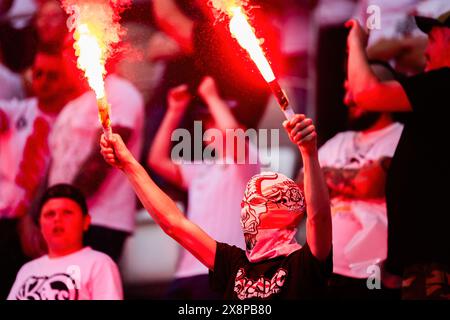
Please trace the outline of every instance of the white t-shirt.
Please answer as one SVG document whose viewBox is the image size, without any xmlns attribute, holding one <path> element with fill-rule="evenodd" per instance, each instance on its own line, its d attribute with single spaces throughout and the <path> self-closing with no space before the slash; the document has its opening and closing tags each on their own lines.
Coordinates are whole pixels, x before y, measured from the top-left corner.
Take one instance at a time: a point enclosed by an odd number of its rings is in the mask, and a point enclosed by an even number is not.
<svg viewBox="0 0 450 320">
<path fill-rule="evenodd" d="M 0 63 L 0 100 L 9 100 L 15 98 L 19 99 L 23 99 L 25 96 L 24 90 L 22 82 L 20 75 L 15 73 L 11 71 L 6 67 Z"/>
<path fill-rule="evenodd" d="M 8 300 L 119 300 L 123 299 L 122 285 L 118 268 L 111 258 L 105 254 L 94 250 L 89 247 L 86 247 L 76 252 L 63 257 L 51 258 L 46 255 L 26 263 L 19 271 L 14 284 L 8 296 Z"/>
<path fill-rule="evenodd" d="M 246 248 L 240 221 L 241 203 L 247 182 L 256 174 L 260 173 L 260 166 L 257 164 L 228 164 L 208 164 L 200 163 L 198 164 L 184 164 L 180 166 L 184 185 L 188 187 L 188 206 L 187 215 L 188 219 L 196 224 L 217 241 L 222 242 L 242 248 Z M 181 249 L 181 251 L 175 275 L 176 278 L 188 277 L 208 273 L 208 269 L 196 258 L 186 250 Z M 252 147 L 248 149 L 255 153 Z"/>
<path fill-rule="evenodd" d="M 43 113 L 38 107 L 37 99 L 31 97 L 30 99 L 20 100 L 15 99 L 7 101 L 0 101 L 0 109 L 6 113 L 8 124 L 8 130 L 0 134 L 0 218 L 16 218 L 16 210 L 22 199 L 28 203 L 27 194 L 38 186 L 31 182 L 37 180 L 25 177 L 28 175 L 42 175 L 37 178 L 43 178 L 47 170 L 49 162 L 48 145 L 48 131 L 45 135 L 46 127 L 50 130 L 55 118 Z M 21 174 L 20 181 L 25 181 L 28 183 L 21 185 L 16 183 L 16 178 Z M 31 154 L 36 158 L 32 159 L 23 159 L 24 154 Z M 26 151 L 25 148 L 29 139 L 34 142 L 27 145 L 30 150 Z M 20 166 L 26 163 L 28 167 L 26 171 Z M 34 124 L 39 123 L 37 127 Z M 44 132 L 40 131 L 44 128 Z"/>
<path fill-rule="evenodd" d="M 331 200 L 333 235 L 333 264 L 335 273 L 354 278 L 367 278 L 372 271 L 368 268 L 379 263 L 385 259 L 387 254 L 387 223 L 385 199 L 369 200 L 348 199 L 337 197 Z M 382 129 L 366 134 L 349 131 L 340 133 L 325 143 L 319 150 L 319 160 L 322 167 L 327 167 L 343 169 L 358 169 L 372 161 L 375 161 L 383 157 L 392 157 L 395 151 L 404 126 L 396 122 Z"/>
<path fill-rule="evenodd" d="M 320 0 L 317 6 L 314 11 L 314 19 L 316 23 L 322 26 L 329 25 L 338 25 L 342 24 L 351 17 L 355 7 L 355 4 L 353 0 Z"/>
<path fill-rule="evenodd" d="M 85 160 L 90 154 L 94 145 L 98 144 L 98 132 L 101 127 L 98 117 L 98 110 L 95 95 L 92 91 L 88 91 L 76 99 L 68 103 L 58 117 L 50 137 L 50 142 L 52 161 L 49 178 L 49 184 L 66 183 L 72 183 Z M 93 225 L 129 232 L 134 231 L 135 209 L 135 194 L 123 173 L 118 170 L 111 170 L 96 193 L 92 195 L 86 195 L 89 209 Z M 112 126 L 120 126 L 132 129 L 132 134 L 127 144 L 129 149 L 136 158 L 140 156 L 142 141 L 142 132 L 144 115 L 143 100 L 141 95 L 130 82 L 112 74 L 105 79 L 106 96 L 111 106 L 111 118 Z"/>
</svg>

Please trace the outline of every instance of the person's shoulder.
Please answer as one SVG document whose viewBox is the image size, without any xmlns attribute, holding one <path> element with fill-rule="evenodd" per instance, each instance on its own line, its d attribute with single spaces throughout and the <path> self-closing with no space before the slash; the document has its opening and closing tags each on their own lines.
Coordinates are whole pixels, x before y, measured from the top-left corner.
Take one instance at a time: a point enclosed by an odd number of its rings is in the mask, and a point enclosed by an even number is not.
<svg viewBox="0 0 450 320">
<path fill-rule="evenodd" d="M 434 74 L 438 74 L 448 76 L 450 76 L 450 67 L 441 67 L 443 68 L 439 68 L 434 70 L 429 71 L 428 73 Z"/>
<path fill-rule="evenodd" d="M 105 80 L 105 86 L 108 100 L 111 102 L 114 101 L 112 100 L 126 102 L 126 104 L 122 103 L 114 105 L 115 109 L 123 105 L 125 110 L 129 113 L 131 108 L 138 109 L 143 111 L 143 106 L 144 102 L 142 94 L 138 90 L 133 83 L 126 79 L 115 74 L 110 74 Z"/>
<path fill-rule="evenodd" d="M 111 90 L 112 91 L 116 92 L 121 95 L 126 94 L 132 94 L 140 97 L 141 95 L 139 91 L 132 82 L 127 79 L 115 74 L 110 74 L 105 80 L 105 84 L 106 88 Z M 128 95 L 124 97 L 128 98 Z"/>
<path fill-rule="evenodd" d="M 399 132 L 401 133 L 404 127 L 404 124 L 403 124 L 399 122 L 394 122 L 388 127 L 394 132 L 399 133 Z"/>
<path fill-rule="evenodd" d="M 87 259 L 92 259 L 90 260 L 106 263 L 111 263 L 115 264 L 115 263 L 111 257 L 104 253 L 93 249 L 90 247 L 84 247 L 80 253 L 81 254 L 85 255 L 86 260 Z"/>
<path fill-rule="evenodd" d="M 244 257 L 246 256 L 244 250 L 234 245 L 226 244 L 228 243 L 217 242 L 217 251 L 224 251 L 237 255 Z"/>
<path fill-rule="evenodd" d="M 433 80 L 439 81 L 442 79 L 450 79 L 450 68 L 448 67 L 441 67 L 443 68 L 439 68 L 422 72 L 411 76 L 410 77 L 406 77 L 401 81 L 400 82 L 402 85 L 407 84 L 412 82 L 414 83 L 417 81 L 423 81 L 425 84 L 432 85 L 432 83 L 428 81 Z"/>
<path fill-rule="evenodd" d="M 36 258 L 26 263 L 20 268 L 19 273 L 26 272 L 29 270 L 33 270 L 42 266 L 48 259 L 48 255 L 43 255 L 43 256 Z"/>
<path fill-rule="evenodd" d="M 334 148 L 335 146 L 339 145 L 344 141 L 345 141 L 349 139 L 353 139 L 354 134 L 356 133 L 353 131 L 343 131 L 336 134 L 322 145 L 319 150 L 319 153 L 322 153 L 326 151 L 330 148 Z"/>
<path fill-rule="evenodd" d="M 347 130 L 349 131 L 345 131 L 339 132 L 336 134 L 325 143 L 327 143 L 331 144 L 340 142 L 347 139 L 351 138 L 355 135 L 355 131 L 353 131 Z"/>
</svg>

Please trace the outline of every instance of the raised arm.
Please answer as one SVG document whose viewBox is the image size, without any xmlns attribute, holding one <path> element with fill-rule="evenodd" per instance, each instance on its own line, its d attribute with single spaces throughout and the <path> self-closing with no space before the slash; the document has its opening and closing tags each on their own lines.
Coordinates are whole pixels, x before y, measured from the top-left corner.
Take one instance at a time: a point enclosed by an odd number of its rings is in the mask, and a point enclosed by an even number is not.
<svg viewBox="0 0 450 320">
<path fill-rule="evenodd" d="M 400 83 L 394 80 L 384 82 L 380 82 L 370 68 L 366 52 L 367 34 L 356 20 L 351 20 L 347 22 L 346 26 L 351 28 L 348 38 L 348 78 L 350 89 L 356 104 L 364 109 L 374 111 L 393 112 L 410 111 L 412 110 L 408 99 Z"/>
<path fill-rule="evenodd" d="M 119 135 L 114 134 L 111 141 L 107 141 L 103 135 L 100 142 L 102 155 L 109 164 L 122 170 L 130 182 L 135 192 L 143 205 L 156 222 L 160 225 L 164 232 L 174 239 L 182 246 L 190 252 L 209 269 L 213 270 L 216 250 L 216 241 L 200 228 L 186 218 L 176 205 L 152 180 L 141 165 L 135 159 L 126 147 Z"/>
<path fill-rule="evenodd" d="M 225 132 L 226 129 L 236 129 L 240 127 L 240 125 L 233 115 L 225 101 L 220 96 L 215 80 L 211 77 L 208 76 L 203 79 L 198 88 L 198 92 L 199 94 L 207 105 L 208 109 L 212 116 L 217 126 L 221 131 Z"/>
<path fill-rule="evenodd" d="M 188 17 L 182 13 L 174 0 L 153 0 L 152 3 L 153 14 L 160 28 L 177 42 L 184 52 L 189 53 L 193 53 L 193 34 L 194 22 Z"/>
<path fill-rule="evenodd" d="M 330 252 L 332 244 L 332 237 L 331 214 L 329 196 L 326 184 L 319 164 L 317 148 L 317 135 L 312 120 L 307 118 L 303 115 L 296 115 L 289 121 L 285 121 L 283 125 L 289 134 L 291 141 L 298 145 L 304 162 L 304 188 L 307 212 L 307 220 L 306 224 L 307 232 L 307 241 L 313 255 L 318 259 L 323 261 L 327 258 Z"/>
<path fill-rule="evenodd" d="M 179 165 L 173 162 L 171 158 L 171 137 L 172 133 L 177 127 L 184 115 L 191 98 L 188 89 L 187 85 L 181 85 L 169 91 L 168 98 L 168 109 L 156 135 L 154 142 L 149 152 L 147 161 L 149 166 L 157 173 L 167 180 L 182 188 L 181 180 L 182 181 Z"/>
</svg>

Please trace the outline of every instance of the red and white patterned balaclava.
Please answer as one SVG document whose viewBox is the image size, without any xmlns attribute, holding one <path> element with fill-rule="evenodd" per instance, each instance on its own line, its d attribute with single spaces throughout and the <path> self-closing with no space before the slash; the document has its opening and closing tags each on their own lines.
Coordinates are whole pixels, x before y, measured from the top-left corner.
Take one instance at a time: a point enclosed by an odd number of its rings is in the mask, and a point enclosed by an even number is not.
<svg viewBox="0 0 450 320">
<path fill-rule="evenodd" d="M 295 238 L 298 225 L 305 212 L 305 199 L 302 191 L 294 181 L 279 173 L 268 172 L 264 172 L 256 175 L 249 181 L 246 188 L 241 206 L 241 224 L 244 234 L 246 245 L 246 254 L 249 261 L 255 262 L 280 256 L 286 256 L 302 247 L 297 242 Z"/>
</svg>

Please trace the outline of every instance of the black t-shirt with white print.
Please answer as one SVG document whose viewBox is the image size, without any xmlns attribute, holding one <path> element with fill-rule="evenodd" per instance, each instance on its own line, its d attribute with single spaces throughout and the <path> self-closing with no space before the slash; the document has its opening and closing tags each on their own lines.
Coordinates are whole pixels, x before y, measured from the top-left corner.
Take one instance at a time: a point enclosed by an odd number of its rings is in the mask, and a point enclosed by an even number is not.
<svg viewBox="0 0 450 320">
<path fill-rule="evenodd" d="M 326 293 L 327 280 L 332 272 L 332 252 L 323 263 L 314 257 L 307 244 L 289 255 L 274 258 L 251 264 L 247 258 L 244 250 L 237 247 L 217 242 L 214 270 L 209 273 L 210 284 L 213 290 L 223 293 L 225 299 L 230 300 L 265 299 L 313 299 L 325 297 Z"/>
</svg>

